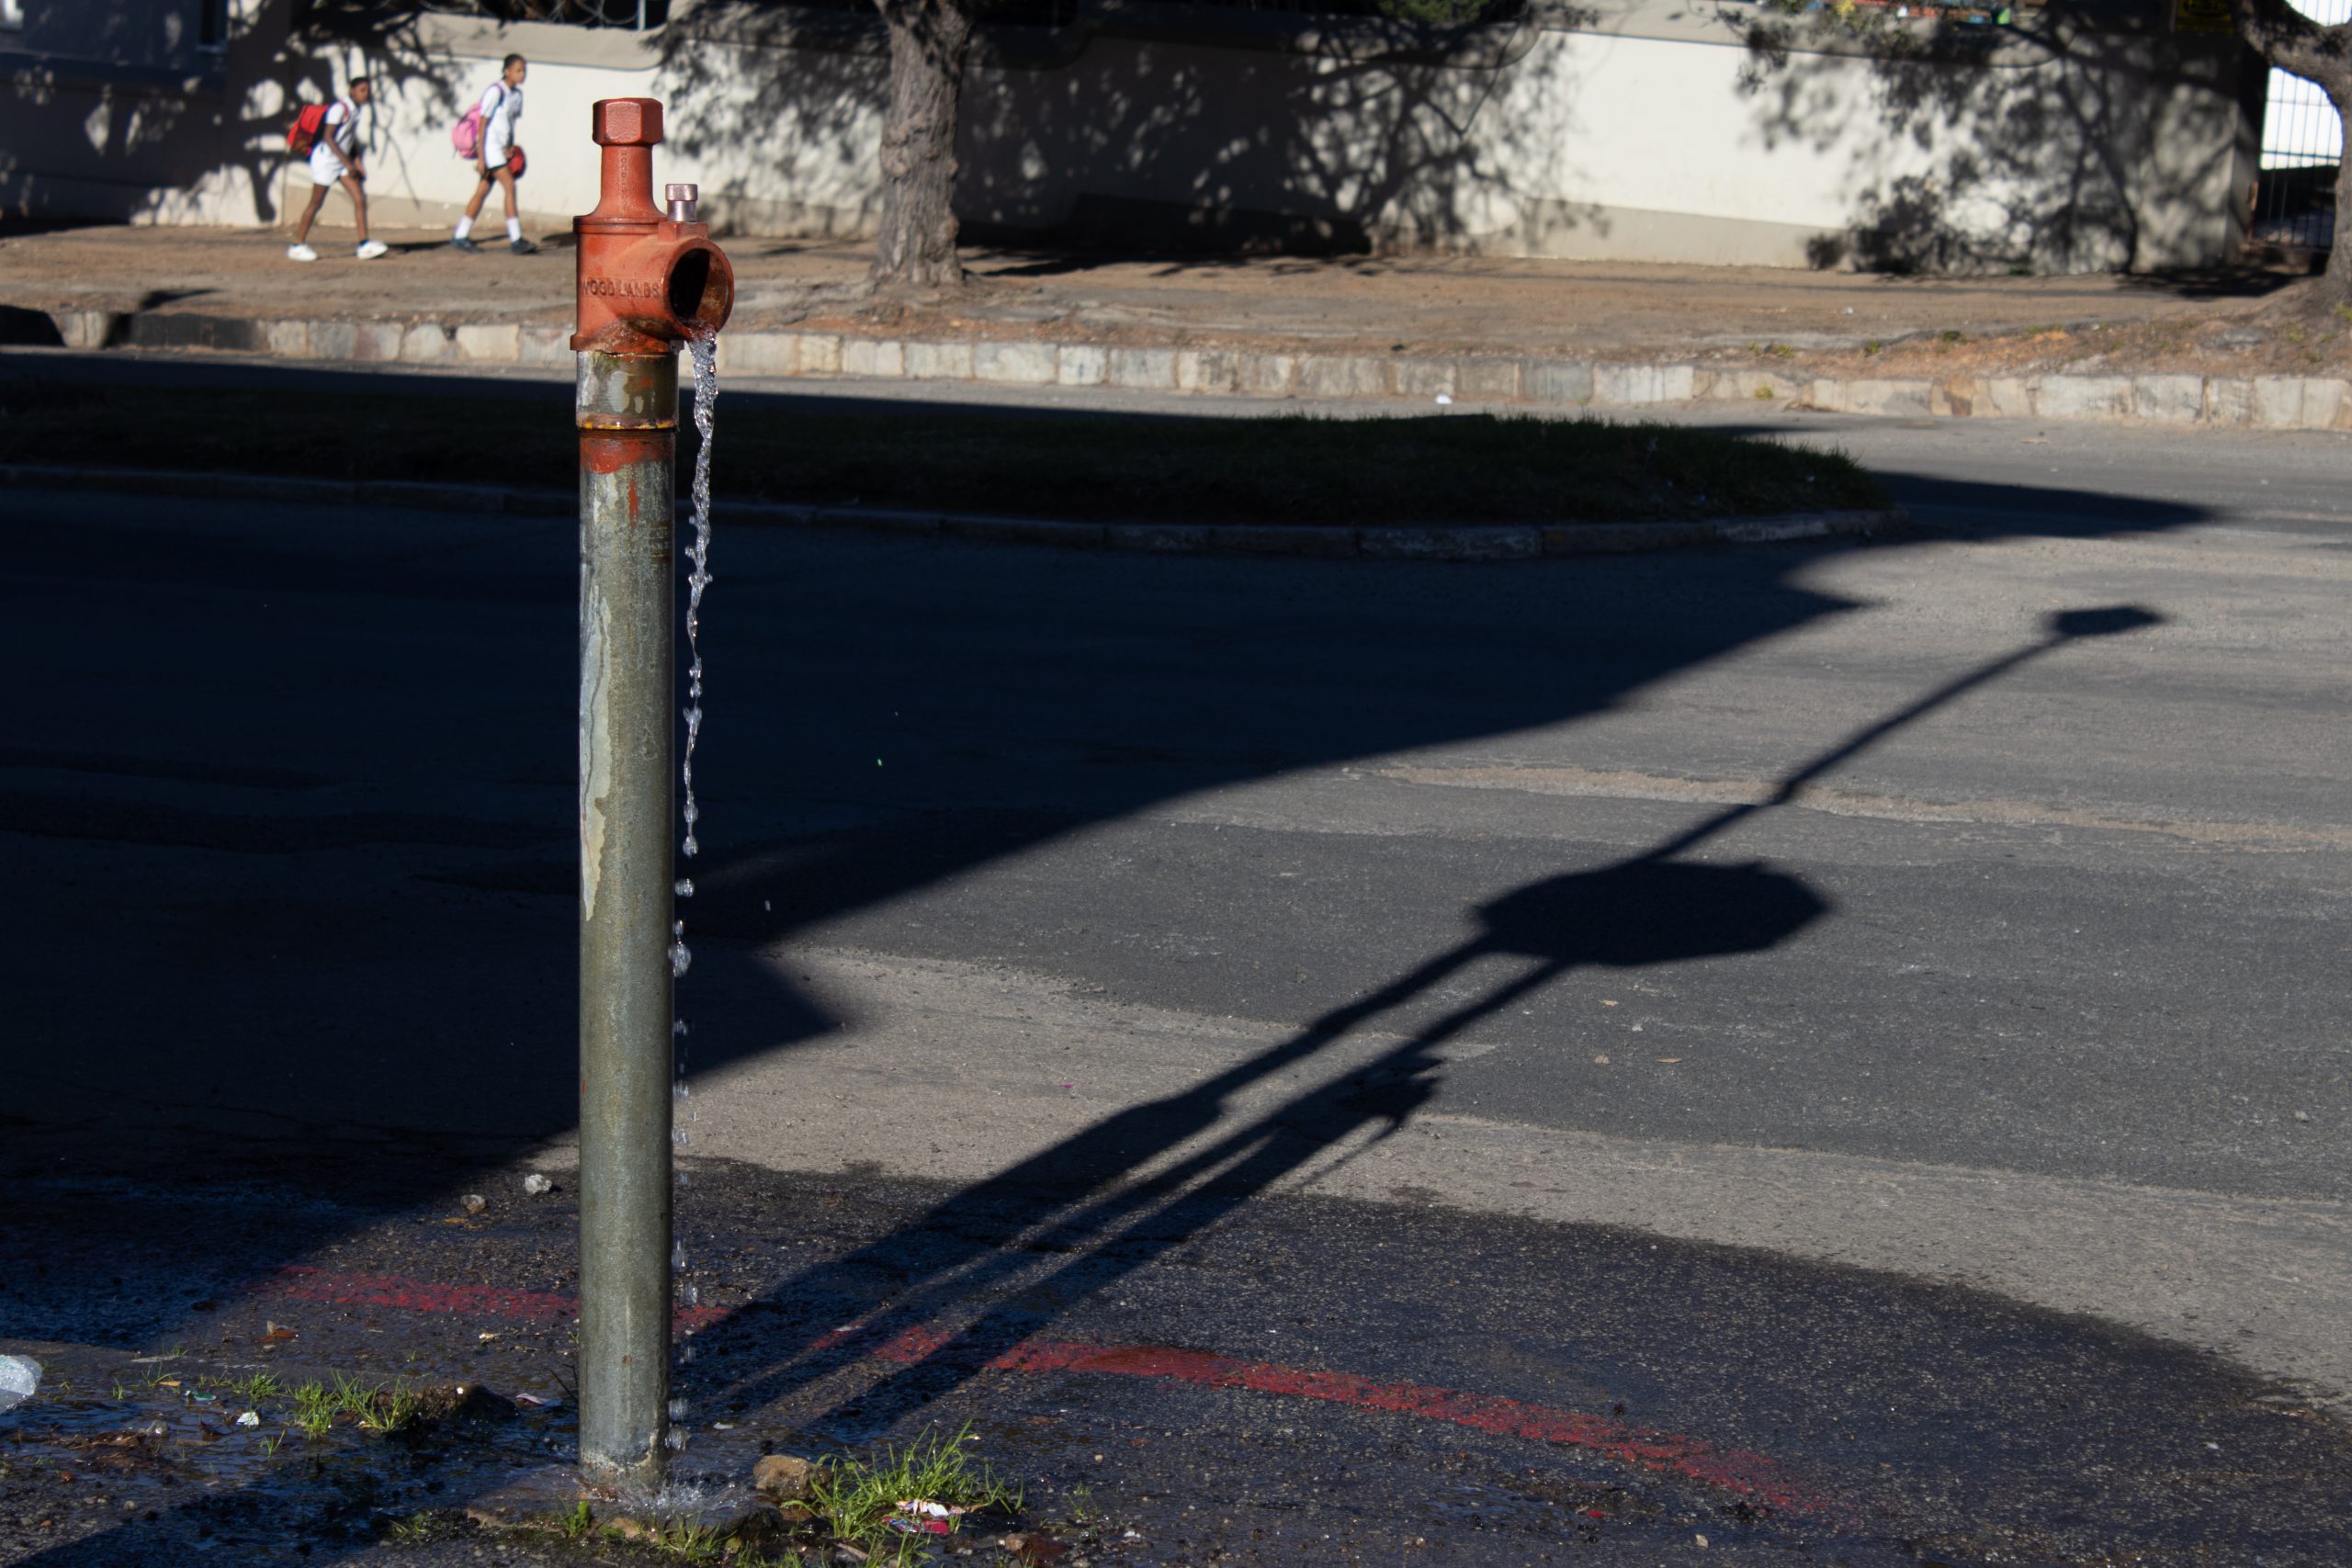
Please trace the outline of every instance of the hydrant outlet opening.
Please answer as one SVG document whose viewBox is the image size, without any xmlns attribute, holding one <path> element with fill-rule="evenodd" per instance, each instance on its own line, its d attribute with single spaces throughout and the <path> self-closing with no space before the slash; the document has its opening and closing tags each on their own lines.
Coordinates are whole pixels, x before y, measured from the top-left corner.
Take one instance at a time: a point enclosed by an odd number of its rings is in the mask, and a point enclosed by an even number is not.
<svg viewBox="0 0 2352 1568">
<path fill-rule="evenodd" d="M 714 332 L 723 326 L 731 312 L 733 287 L 731 271 L 715 251 L 707 247 L 691 247 L 681 252 L 671 267 L 667 282 L 666 301 L 673 317 L 683 325 L 704 332 Z"/>
</svg>

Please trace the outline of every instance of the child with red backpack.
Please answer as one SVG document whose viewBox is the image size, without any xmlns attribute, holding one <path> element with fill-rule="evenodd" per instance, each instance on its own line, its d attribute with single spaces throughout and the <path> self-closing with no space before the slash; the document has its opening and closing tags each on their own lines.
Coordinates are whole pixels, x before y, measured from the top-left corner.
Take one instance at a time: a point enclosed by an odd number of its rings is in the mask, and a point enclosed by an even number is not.
<svg viewBox="0 0 2352 1568">
<path fill-rule="evenodd" d="M 330 104 L 304 106 L 287 134 L 289 152 L 307 156 L 313 192 L 297 224 L 288 256 L 297 262 L 315 262 L 319 254 L 305 243 L 330 189 L 341 184 L 354 203 L 358 241 L 355 254 L 358 260 L 375 259 L 387 254 L 388 246 L 368 237 L 363 168 L 357 144 L 359 110 L 371 100 L 370 79 L 362 75 L 351 79 L 347 96 Z"/>
<path fill-rule="evenodd" d="M 481 248 L 470 237 L 473 225 L 493 184 L 503 190 L 508 246 L 516 254 L 533 254 L 538 248 L 522 234 L 515 182 L 526 164 L 517 135 L 527 62 L 521 54 L 508 54 L 503 61 L 501 77 L 487 89 L 477 105 L 453 130 L 452 140 L 460 155 L 474 158 L 478 173 L 477 187 L 456 228 L 450 244 L 459 251 L 475 252 Z"/>
</svg>

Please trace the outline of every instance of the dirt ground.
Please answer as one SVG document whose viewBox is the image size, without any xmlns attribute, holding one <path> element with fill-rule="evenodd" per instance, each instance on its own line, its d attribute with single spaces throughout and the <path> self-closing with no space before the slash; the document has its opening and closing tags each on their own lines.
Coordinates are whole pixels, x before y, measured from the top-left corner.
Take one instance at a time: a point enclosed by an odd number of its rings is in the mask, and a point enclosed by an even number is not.
<svg viewBox="0 0 2352 1568">
<path fill-rule="evenodd" d="M 738 327 L 817 326 L 861 333 L 1430 354 L 1487 352 L 1757 367 L 1798 375 L 1888 377 L 2173 371 L 2209 375 L 2325 374 L 2352 367 L 2352 321 L 2297 309 L 2312 281 L 2277 270 L 2187 276 L 1913 277 L 1781 269 L 1442 256 L 1159 258 L 1096 254 L 967 251 L 971 286 L 956 294 L 877 303 L 865 288 L 865 244 L 738 238 L 726 243 L 739 276 Z M 389 231 L 393 254 L 364 265 L 344 251 L 347 230 L 317 233 L 324 260 L 306 266 L 285 259 L 282 234 L 248 231 L 94 226 L 0 236 L 0 303 L 46 311 L 64 308 L 244 315 L 552 322 L 571 316 L 573 264 L 568 233 L 542 234 L 539 255 L 449 253 L 436 232 Z"/>
</svg>

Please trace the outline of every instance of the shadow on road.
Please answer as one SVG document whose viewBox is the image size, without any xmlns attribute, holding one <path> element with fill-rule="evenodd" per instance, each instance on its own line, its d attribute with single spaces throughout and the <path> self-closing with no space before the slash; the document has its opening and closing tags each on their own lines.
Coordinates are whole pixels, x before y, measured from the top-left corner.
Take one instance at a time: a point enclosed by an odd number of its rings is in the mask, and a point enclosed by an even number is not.
<svg viewBox="0 0 2352 1568">
<path fill-rule="evenodd" d="M 11 884 L 43 891 L 0 911 L 0 977 L 16 1008 L 5 1051 L 10 1178 L 30 1192 L 275 1179 L 290 1163 L 376 1212 L 430 1209 L 572 1124 L 573 555 L 569 530 L 539 522 L 17 494 L 2 644 L 21 668 L 49 671 L 0 769 Z M 721 543 L 708 651 L 718 715 L 701 750 L 710 852 L 688 919 L 701 948 L 681 1005 L 697 1019 L 696 1071 L 822 1038 L 839 1022 L 759 958 L 758 947 L 1201 789 L 1360 758 L 1575 721 L 1674 676 L 1852 607 L 1802 583 L 1819 550 L 1481 567 L 1125 558 L 879 539 L 739 535 Z M 1042 1234 L 1070 1254 L 1055 1288 L 1082 1297 L 1349 1140 L 1393 1133 L 1430 1093 L 1442 1043 L 1577 966 L 1626 967 L 1765 950 L 1834 913 L 1830 897 L 1772 868 L 1682 858 L 1906 722 L 2077 637 L 2127 632 L 2154 617 L 2127 608 L 2062 615 L 2048 637 L 1951 681 L 1788 777 L 1774 802 L 1737 807 L 1629 862 L 1545 876 L 1477 908 L 1478 933 L 1237 1067 L 1172 1098 L 1132 1109 L 955 1197 L 914 1228 L 955 1236 L 852 1345 L 764 1365 L 729 1394 L 759 1403 L 898 1329 L 944 1320 Z M 104 1321 L 80 1321 L 90 1272 L 61 1267 L 53 1292 L 37 1209 L 0 1235 L 0 1336 L 136 1344 L 206 1330 L 193 1309 L 333 1243 L 346 1213 L 293 1205 L 260 1237 L 194 1259 L 167 1234 L 117 1261 Z M 1232 1131 L 1213 1130 L 1234 1093 L 1480 964 L 1517 969 L 1369 1067 Z M 865 1404 L 882 1424 L 1039 1325 L 1028 1308 L 984 1312 Z M 2018 532 L 2070 531 L 2071 492 L 2001 486 L 1981 500 Z M 2103 530 L 2195 522 L 2191 505 L 2101 502 Z M 821 1297 L 861 1251 L 792 1281 L 781 1295 Z M 918 439 L 925 406 L 899 405 Z"/>
<path fill-rule="evenodd" d="M 1681 859 L 1754 817 L 1793 800 L 1805 785 L 1934 710 L 2077 639 L 2129 634 L 2159 623 L 2155 613 L 2128 605 L 2060 612 L 2043 637 L 1957 678 L 1845 739 L 1783 778 L 1768 800 L 1734 805 L 1636 857 L 1597 870 L 1563 873 L 1530 883 L 1476 908 L 1477 932 L 1369 995 L 1319 1016 L 1292 1037 L 1179 1095 L 1121 1111 L 961 1194 L 893 1235 L 785 1287 L 783 1296 L 834 1295 L 828 1276 L 862 1276 L 889 1262 L 905 1280 L 888 1310 L 870 1315 L 854 1335 L 830 1337 L 808 1368 L 785 1367 L 717 1394 L 758 1408 L 785 1396 L 795 1378 L 857 1360 L 912 1330 L 934 1326 L 1028 1266 L 1036 1237 L 1075 1256 L 1049 1279 L 1030 1283 L 1018 1308 L 985 1314 L 883 1387 L 859 1396 L 865 1416 L 886 1425 L 940 1394 L 944 1374 L 986 1366 L 1049 1320 L 1035 1300 L 1081 1301 L 1374 1126 L 1387 1137 L 1433 1096 L 1443 1061 L 1437 1049 L 1481 1021 L 1582 966 L 1630 969 L 1768 951 L 1832 911 L 1830 900 L 1798 879 L 1760 863 L 1714 864 Z M 1192 1148 L 1224 1118 L 1236 1096 L 1489 960 L 1520 961 L 1519 970 L 1352 1073 Z M 1170 1200 L 1182 1200 L 1182 1223 L 1146 1217 Z M 922 1237 L 927 1268 L 908 1277 L 904 1260 Z M 728 1326 L 712 1332 L 722 1359 Z"/>
</svg>

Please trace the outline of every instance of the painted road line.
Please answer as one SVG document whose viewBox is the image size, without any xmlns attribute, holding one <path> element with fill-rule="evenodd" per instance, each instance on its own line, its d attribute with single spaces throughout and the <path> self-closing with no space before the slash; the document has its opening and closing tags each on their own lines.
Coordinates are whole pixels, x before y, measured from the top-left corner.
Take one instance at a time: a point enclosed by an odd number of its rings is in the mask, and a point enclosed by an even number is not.
<svg viewBox="0 0 2352 1568">
<path fill-rule="evenodd" d="M 1417 1383 L 1382 1382 L 1340 1371 L 1295 1368 L 1182 1348 L 1027 1340 L 989 1356 L 974 1349 L 964 1362 L 956 1334 L 917 1326 L 865 1349 L 864 1356 L 899 1367 L 936 1361 L 1016 1373 L 1115 1376 L 1312 1400 L 1368 1411 L 1411 1416 L 1486 1433 L 1576 1449 L 1640 1470 L 1698 1483 L 1778 1513 L 1819 1516 L 1831 1511 L 1826 1501 L 1787 1477 L 1764 1455 L 1634 1425 L 1621 1419 L 1493 1395 Z M 324 1304 L 533 1322 L 560 1322 L 577 1316 L 578 1298 L 562 1293 L 434 1282 L 385 1274 L 336 1273 L 289 1265 L 254 1285 L 251 1294 Z M 677 1309 L 677 1325 L 699 1332 L 729 1317 L 729 1308 L 698 1306 Z M 865 1325 L 854 1323 L 826 1332 L 804 1348 L 811 1352 L 853 1348 Z"/>
<path fill-rule="evenodd" d="M 522 1322 L 567 1322 L 579 1314 L 576 1296 L 486 1286 L 442 1284 L 388 1275 L 332 1273 L 300 1266 L 288 1266 L 254 1288 L 252 1293 L 281 1299 L 354 1307 L 385 1307 L 422 1313 L 485 1316 Z M 698 1331 L 727 1317 L 727 1309 L 707 1306 L 684 1306 L 674 1310 L 675 1325 Z"/>
</svg>

